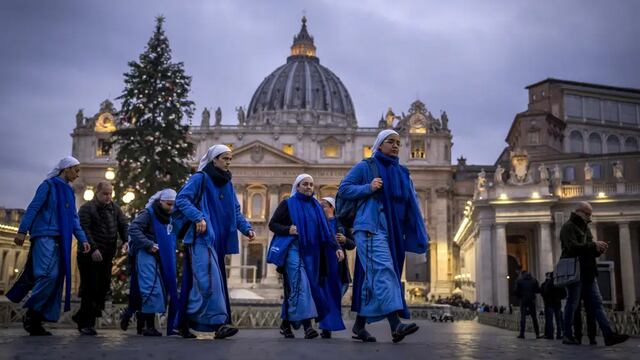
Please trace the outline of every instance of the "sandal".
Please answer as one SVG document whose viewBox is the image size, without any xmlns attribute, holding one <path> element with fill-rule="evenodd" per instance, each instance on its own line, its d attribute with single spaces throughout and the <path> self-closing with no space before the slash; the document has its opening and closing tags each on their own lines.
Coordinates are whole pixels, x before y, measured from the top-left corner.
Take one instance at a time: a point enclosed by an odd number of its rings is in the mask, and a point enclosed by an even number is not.
<svg viewBox="0 0 640 360">
<path fill-rule="evenodd" d="M 310 327 L 311 328 L 306 329 L 305 332 L 305 339 L 312 339 L 317 337 L 318 336 L 318 332 L 314 329 Z"/>
<path fill-rule="evenodd" d="M 227 338 L 233 336 L 238 333 L 238 329 L 227 325 L 224 325 L 217 330 L 214 337 L 216 339 L 222 339 Z"/>
<path fill-rule="evenodd" d="M 284 326 L 284 327 L 281 325 L 279 333 L 284 336 L 286 338 L 295 338 L 295 336 L 291 328 L 291 326 Z"/>
<path fill-rule="evenodd" d="M 408 324 L 400 324 L 392 334 L 392 339 L 393 343 L 397 343 L 401 341 L 407 336 L 412 334 L 416 332 L 419 328 L 415 323 L 412 323 Z"/>
<path fill-rule="evenodd" d="M 367 330 L 363 328 L 357 331 L 353 331 L 354 335 L 353 334 L 352 339 L 360 340 L 363 342 L 375 342 L 378 340 L 370 334 Z"/>
</svg>

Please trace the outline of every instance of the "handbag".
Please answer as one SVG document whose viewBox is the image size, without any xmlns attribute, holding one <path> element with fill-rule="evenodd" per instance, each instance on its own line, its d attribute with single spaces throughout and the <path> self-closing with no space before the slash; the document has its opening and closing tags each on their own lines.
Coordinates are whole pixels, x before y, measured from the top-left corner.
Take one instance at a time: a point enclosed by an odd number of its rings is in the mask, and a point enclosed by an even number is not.
<svg viewBox="0 0 640 360">
<path fill-rule="evenodd" d="M 578 257 L 571 257 L 569 258 L 561 258 L 558 262 L 555 269 L 554 278 L 554 285 L 560 287 L 564 287 L 580 282 L 580 262 Z"/>
<path fill-rule="evenodd" d="M 278 267 L 284 266 L 286 261 L 287 251 L 289 246 L 294 239 L 294 236 L 290 236 L 274 235 L 270 243 L 269 248 L 266 259 L 267 263 L 273 264 Z"/>
</svg>

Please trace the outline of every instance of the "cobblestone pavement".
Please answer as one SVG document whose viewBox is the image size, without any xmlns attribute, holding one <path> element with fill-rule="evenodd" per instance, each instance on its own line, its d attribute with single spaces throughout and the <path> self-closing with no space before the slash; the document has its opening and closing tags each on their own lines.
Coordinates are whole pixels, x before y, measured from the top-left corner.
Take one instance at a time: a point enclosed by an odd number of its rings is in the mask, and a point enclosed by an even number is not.
<svg viewBox="0 0 640 360">
<path fill-rule="evenodd" d="M 0 329 L 0 359 L 176 359 L 187 360 L 250 359 L 254 360 L 275 359 L 323 359 L 327 360 L 352 359 L 390 359 L 394 360 L 417 359 L 557 359 L 640 359 L 640 338 L 632 338 L 626 343 L 611 347 L 604 347 L 602 338 L 598 338 L 599 346 L 567 346 L 558 341 L 531 338 L 523 340 L 516 338 L 516 333 L 479 324 L 474 321 L 464 321 L 453 323 L 434 323 L 427 321 L 417 321 L 422 329 L 399 344 L 392 344 L 387 323 L 379 323 L 368 326 L 370 330 L 378 339 L 378 343 L 365 344 L 352 340 L 350 332 L 344 331 L 335 333 L 332 339 L 303 340 L 301 331 L 296 332 L 297 339 L 284 339 L 274 330 L 242 330 L 233 338 L 222 340 L 213 340 L 211 334 L 199 334 L 199 339 L 191 340 L 174 337 L 147 338 L 135 335 L 133 331 L 104 330 L 96 337 L 79 336 L 76 330 L 69 329 L 52 329 L 53 337 L 29 337 L 19 328 Z"/>
</svg>

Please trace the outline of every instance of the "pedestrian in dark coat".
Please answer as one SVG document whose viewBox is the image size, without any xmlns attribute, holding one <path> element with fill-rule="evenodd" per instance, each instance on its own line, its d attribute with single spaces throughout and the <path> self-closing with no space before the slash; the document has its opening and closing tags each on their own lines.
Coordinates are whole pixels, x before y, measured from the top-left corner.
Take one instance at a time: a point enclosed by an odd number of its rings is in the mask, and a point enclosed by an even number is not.
<svg viewBox="0 0 640 360">
<path fill-rule="evenodd" d="M 544 303 L 545 311 L 544 309 L 545 319 L 545 338 L 548 339 L 553 340 L 554 326 L 554 316 L 556 323 L 556 339 L 562 339 L 562 320 L 561 303 L 562 299 L 566 298 L 566 290 L 561 287 L 556 287 L 554 284 L 553 272 L 547 272 L 545 281 L 541 286 L 541 293 Z"/>
<path fill-rule="evenodd" d="M 524 339 L 526 320 L 526 315 L 529 314 L 532 319 L 536 338 L 540 338 L 538 320 L 536 314 L 536 294 L 540 293 L 540 290 L 538 282 L 530 273 L 525 270 L 524 269 L 516 282 L 515 295 L 520 298 L 520 333 L 518 338 Z"/>
</svg>

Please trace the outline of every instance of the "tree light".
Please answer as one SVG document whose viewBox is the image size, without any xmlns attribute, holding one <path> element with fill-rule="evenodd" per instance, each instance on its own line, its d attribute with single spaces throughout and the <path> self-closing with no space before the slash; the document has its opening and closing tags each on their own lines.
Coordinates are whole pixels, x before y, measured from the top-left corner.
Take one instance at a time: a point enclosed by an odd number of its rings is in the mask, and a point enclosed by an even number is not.
<svg viewBox="0 0 640 360">
<path fill-rule="evenodd" d="M 131 202 L 135 199 L 135 194 L 131 191 L 127 191 L 122 198 L 122 199 L 125 204 L 129 204 Z"/>
</svg>

